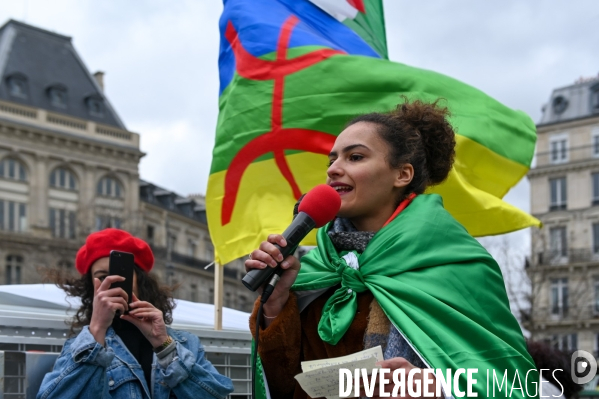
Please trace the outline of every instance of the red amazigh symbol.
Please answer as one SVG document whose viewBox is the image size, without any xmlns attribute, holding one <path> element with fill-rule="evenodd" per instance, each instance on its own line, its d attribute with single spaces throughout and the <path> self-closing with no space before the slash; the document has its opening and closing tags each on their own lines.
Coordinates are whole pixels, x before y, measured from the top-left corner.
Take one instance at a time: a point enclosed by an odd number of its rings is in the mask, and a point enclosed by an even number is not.
<svg viewBox="0 0 599 399">
<path fill-rule="evenodd" d="M 363 1 L 364 0 L 347 0 L 348 3 L 360 12 L 362 13 L 366 13 L 365 7 Z"/>
<path fill-rule="evenodd" d="M 324 49 L 311 52 L 293 59 L 287 59 L 287 50 L 291 34 L 298 21 L 297 17 L 291 16 L 283 24 L 277 45 L 276 60 L 272 61 L 263 60 L 253 56 L 245 50 L 232 23 L 228 23 L 225 36 L 231 46 L 235 56 L 237 73 L 244 78 L 254 80 L 274 80 L 274 87 L 272 101 L 272 109 L 271 130 L 255 138 L 245 145 L 234 157 L 225 175 L 225 188 L 221 216 L 221 222 L 223 226 L 230 222 L 235 204 L 242 176 L 249 165 L 260 156 L 272 152 L 278 168 L 289 184 L 296 199 L 301 196 L 301 191 L 290 169 L 285 156 L 285 150 L 297 150 L 323 154 L 328 154 L 334 143 L 335 136 L 318 131 L 298 128 L 283 128 L 282 123 L 284 88 L 284 77 L 306 68 L 324 60 L 336 54 L 344 54 L 343 52 L 330 49 Z"/>
</svg>

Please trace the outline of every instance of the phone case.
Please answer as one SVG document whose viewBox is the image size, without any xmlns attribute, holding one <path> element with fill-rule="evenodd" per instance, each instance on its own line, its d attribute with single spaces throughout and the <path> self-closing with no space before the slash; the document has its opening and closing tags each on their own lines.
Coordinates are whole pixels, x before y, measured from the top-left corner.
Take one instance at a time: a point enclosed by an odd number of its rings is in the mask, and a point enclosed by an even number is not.
<svg viewBox="0 0 599 399">
<path fill-rule="evenodd" d="M 111 285 L 111 288 L 121 287 L 128 295 L 128 303 L 132 303 L 132 293 L 134 273 L 134 255 L 130 253 L 112 250 L 110 254 L 109 261 L 109 275 L 119 275 L 125 277 L 125 280 L 121 282 L 116 282 Z M 125 314 L 129 312 L 126 311 Z"/>
</svg>

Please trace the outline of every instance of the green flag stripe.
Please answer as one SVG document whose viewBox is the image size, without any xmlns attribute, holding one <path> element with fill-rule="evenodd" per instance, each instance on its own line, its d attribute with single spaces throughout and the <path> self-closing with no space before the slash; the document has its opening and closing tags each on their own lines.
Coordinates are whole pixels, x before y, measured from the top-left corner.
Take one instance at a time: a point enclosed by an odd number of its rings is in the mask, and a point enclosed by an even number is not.
<svg viewBox="0 0 599 399">
<path fill-rule="evenodd" d="M 337 135 L 351 118 L 362 113 L 388 111 L 401 101 L 400 95 L 431 101 L 444 97 L 453 116 L 451 121 L 458 133 L 475 141 L 502 156 L 529 167 L 532 158 L 536 136 L 534 122 L 525 114 L 508 108 L 475 88 L 440 74 L 384 60 L 357 56 L 334 56 L 310 67 L 290 75 L 285 80 L 283 119 L 283 126 L 311 129 Z M 236 153 L 252 139 L 270 130 L 271 106 L 273 87 L 272 81 L 252 81 L 236 76 L 221 97 L 215 149 L 211 173 L 225 170 Z"/>
</svg>

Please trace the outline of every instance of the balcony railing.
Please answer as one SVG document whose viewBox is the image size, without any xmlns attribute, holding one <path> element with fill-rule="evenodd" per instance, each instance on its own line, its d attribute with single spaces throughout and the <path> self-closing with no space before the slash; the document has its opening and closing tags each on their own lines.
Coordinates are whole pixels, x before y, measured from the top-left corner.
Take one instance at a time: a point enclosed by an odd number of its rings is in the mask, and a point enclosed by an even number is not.
<svg viewBox="0 0 599 399">
<path fill-rule="evenodd" d="M 0 101 L 0 115 L 9 117 L 13 119 L 40 126 L 53 125 L 61 129 L 79 136 L 84 136 L 134 147 L 139 149 L 139 134 L 130 132 L 113 126 L 98 124 L 92 121 L 73 117 L 65 114 L 55 113 L 46 110 L 13 103 L 12 102 Z"/>
<path fill-rule="evenodd" d="M 590 248 L 584 248 L 580 249 L 569 249 L 566 251 L 548 251 L 537 253 L 537 265 L 561 265 L 581 263 L 599 263 L 599 253 Z"/>
<path fill-rule="evenodd" d="M 526 321 L 529 322 L 531 321 L 537 323 L 542 321 L 545 322 L 571 322 L 595 319 L 599 321 L 599 309 L 594 305 L 584 305 L 586 306 L 553 307 L 535 307 L 531 314 L 527 314 Z"/>
<path fill-rule="evenodd" d="M 535 157 L 536 159 L 536 168 L 562 164 L 579 162 L 587 160 L 599 159 L 599 146 L 589 145 L 585 145 L 587 146 L 573 147 L 563 150 L 542 152 L 538 152 Z"/>
</svg>

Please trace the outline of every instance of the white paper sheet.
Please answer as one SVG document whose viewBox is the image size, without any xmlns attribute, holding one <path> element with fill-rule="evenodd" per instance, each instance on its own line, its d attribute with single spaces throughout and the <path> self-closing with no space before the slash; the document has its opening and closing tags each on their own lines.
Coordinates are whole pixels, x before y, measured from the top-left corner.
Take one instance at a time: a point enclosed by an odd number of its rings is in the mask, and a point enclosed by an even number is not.
<svg viewBox="0 0 599 399">
<path fill-rule="evenodd" d="M 351 370 L 360 369 L 372 370 L 375 366 L 376 362 L 383 360 L 382 347 L 378 346 L 366 350 L 342 357 L 312 361 L 302 362 L 301 367 L 304 372 L 295 377 L 304 391 L 311 397 L 315 398 L 322 397 L 329 399 L 339 399 L 339 370 L 343 368 Z"/>
</svg>

